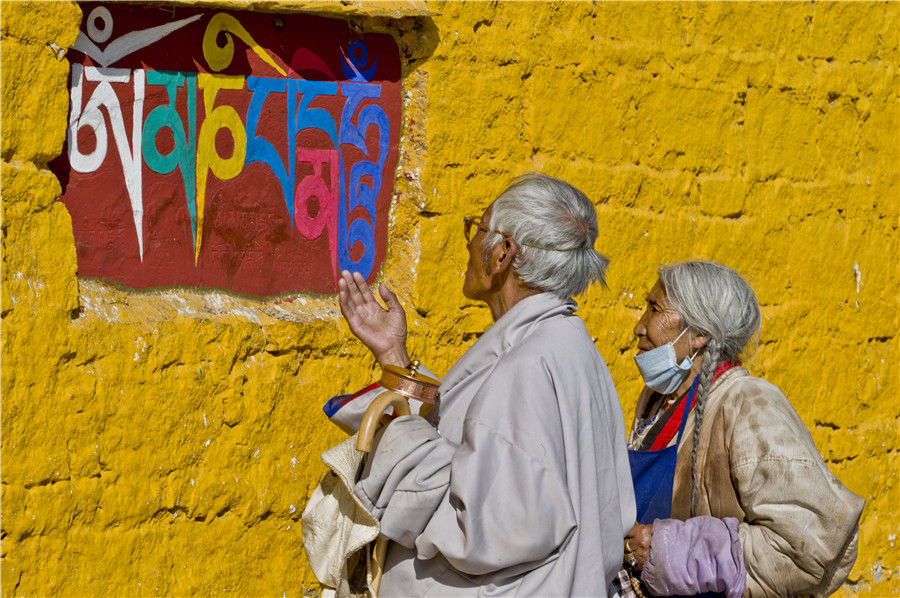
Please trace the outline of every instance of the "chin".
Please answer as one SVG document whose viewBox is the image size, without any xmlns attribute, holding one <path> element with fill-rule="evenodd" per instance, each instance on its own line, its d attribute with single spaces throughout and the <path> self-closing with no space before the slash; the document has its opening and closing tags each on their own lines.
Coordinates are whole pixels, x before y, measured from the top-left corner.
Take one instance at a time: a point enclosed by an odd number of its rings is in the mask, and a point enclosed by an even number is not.
<svg viewBox="0 0 900 598">
<path fill-rule="evenodd" d="M 463 295 L 467 298 L 471 299 L 471 275 L 469 269 L 467 269 L 464 276 L 464 280 L 462 289 Z"/>
</svg>

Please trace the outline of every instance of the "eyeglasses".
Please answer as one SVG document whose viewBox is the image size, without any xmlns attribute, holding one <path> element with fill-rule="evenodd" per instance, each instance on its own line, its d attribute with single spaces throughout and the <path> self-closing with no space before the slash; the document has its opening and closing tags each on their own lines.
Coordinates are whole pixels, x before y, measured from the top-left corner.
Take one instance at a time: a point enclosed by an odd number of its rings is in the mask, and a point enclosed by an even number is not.
<svg viewBox="0 0 900 598">
<path fill-rule="evenodd" d="M 480 231 L 489 232 L 493 232 L 507 237 L 515 244 L 536 249 L 547 251 L 570 252 L 593 250 L 593 246 L 569 248 L 551 248 L 533 244 L 523 243 L 520 244 L 508 233 L 480 226 L 481 221 L 481 217 L 464 217 L 464 236 L 467 242 L 471 241 L 472 230 L 473 226 Z"/>
<path fill-rule="evenodd" d="M 467 242 L 471 240 L 472 230 L 473 226 L 478 230 L 486 232 L 492 232 L 506 236 L 509 236 L 508 233 L 483 227 L 480 225 L 481 221 L 481 217 L 464 217 L 464 236 Z"/>
</svg>

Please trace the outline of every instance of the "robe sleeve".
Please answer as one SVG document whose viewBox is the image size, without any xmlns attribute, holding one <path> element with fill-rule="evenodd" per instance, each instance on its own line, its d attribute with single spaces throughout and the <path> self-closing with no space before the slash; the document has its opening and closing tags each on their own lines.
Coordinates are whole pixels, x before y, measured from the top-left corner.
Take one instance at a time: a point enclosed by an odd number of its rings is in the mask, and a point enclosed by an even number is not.
<svg viewBox="0 0 900 598">
<path fill-rule="evenodd" d="M 709 592 L 724 593 L 727 598 L 739 598 L 744 590 L 746 574 L 738 530 L 738 519 L 728 517 L 723 519 L 704 516 L 683 521 L 672 519 L 656 519 L 653 525 L 650 553 L 640 578 L 654 594 L 659 596 L 690 595 Z"/>
<path fill-rule="evenodd" d="M 513 576 L 553 560 L 577 526 L 565 479 L 565 448 L 559 411 L 562 398 L 557 396 L 551 372 L 538 356 L 532 359 L 513 358 L 502 361 L 475 395 L 464 420 L 461 444 L 443 438 L 423 419 L 412 416 L 399 418 L 385 428 L 354 491 L 381 521 L 383 535 L 410 548 L 415 547 L 419 558 L 429 559 L 441 554 L 455 569 L 472 577 L 502 571 Z"/>
</svg>

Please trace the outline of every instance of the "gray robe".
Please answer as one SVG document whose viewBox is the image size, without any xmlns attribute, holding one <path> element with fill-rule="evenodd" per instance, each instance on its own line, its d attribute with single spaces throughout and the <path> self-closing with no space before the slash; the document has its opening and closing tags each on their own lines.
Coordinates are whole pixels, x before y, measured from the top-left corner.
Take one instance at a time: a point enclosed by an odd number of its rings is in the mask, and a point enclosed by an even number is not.
<svg viewBox="0 0 900 598">
<path fill-rule="evenodd" d="M 574 315 L 576 303 L 544 293 L 521 300 L 492 326 L 449 371 L 441 383 L 440 423 L 438 429 L 418 416 L 399 417 L 383 430 L 354 491 L 381 521 L 381 534 L 391 539 L 380 594 L 384 596 L 604 596 L 622 562 L 623 537 L 635 522 L 635 506 L 625 442 L 624 418 L 612 380 L 581 319 Z M 372 396 L 365 395 L 340 409 L 331 419 L 349 430 L 358 427 L 359 415 Z"/>
</svg>

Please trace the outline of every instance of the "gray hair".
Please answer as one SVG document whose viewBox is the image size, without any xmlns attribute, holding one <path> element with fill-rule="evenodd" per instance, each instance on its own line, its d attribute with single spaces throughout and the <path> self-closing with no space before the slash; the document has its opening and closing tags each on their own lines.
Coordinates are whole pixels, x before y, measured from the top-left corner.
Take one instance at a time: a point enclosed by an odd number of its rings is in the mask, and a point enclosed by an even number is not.
<svg viewBox="0 0 900 598">
<path fill-rule="evenodd" d="M 741 355 L 743 350 L 754 337 L 758 340 L 762 320 L 760 307 L 754 291 L 737 272 L 723 265 L 710 261 L 696 260 L 660 267 L 659 278 L 669 302 L 682 318 L 682 323 L 692 334 L 707 335 L 710 339 L 706 346 L 695 401 L 696 416 L 692 457 L 692 487 L 691 516 L 695 515 L 697 504 L 696 461 L 704 410 L 715 371 L 721 362 L 736 361 Z"/>
<path fill-rule="evenodd" d="M 538 173 L 528 173 L 519 177 L 493 202 L 490 213 L 490 228 L 504 232 L 512 237 L 519 249 L 512 265 L 520 280 L 528 286 L 566 298 L 580 294 L 594 281 L 605 286 L 605 273 L 609 260 L 592 248 L 598 236 L 597 214 L 594 206 L 584 194 L 572 185 L 556 178 Z M 502 235 L 491 232 L 486 237 L 484 243 L 485 257 L 504 239 Z"/>
</svg>

